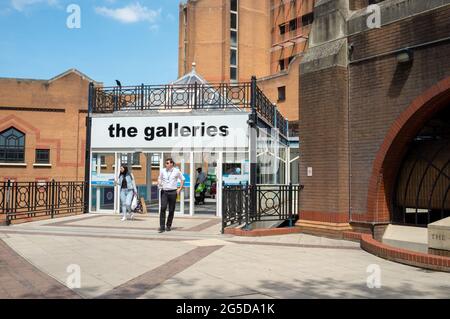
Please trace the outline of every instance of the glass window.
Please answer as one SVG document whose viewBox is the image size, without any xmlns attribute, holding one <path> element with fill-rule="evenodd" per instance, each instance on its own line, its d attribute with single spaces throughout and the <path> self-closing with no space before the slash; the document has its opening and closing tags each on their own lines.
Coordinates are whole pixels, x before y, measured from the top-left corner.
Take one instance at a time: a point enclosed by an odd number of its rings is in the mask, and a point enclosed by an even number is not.
<svg viewBox="0 0 450 319">
<path fill-rule="evenodd" d="M 231 31 L 230 42 L 231 42 L 231 46 L 233 47 L 237 47 L 237 31 Z"/>
<path fill-rule="evenodd" d="M 232 49 L 230 52 L 230 65 L 232 66 L 236 66 L 237 64 L 237 50 Z"/>
<path fill-rule="evenodd" d="M 36 149 L 36 153 L 35 162 L 39 164 L 49 164 L 50 162 L 50 150 L 48 149 Z"/>
<path fill-rule="evenodd" d="M 307 25 L 312 24 L 314 19 L 314 13 L 312 12 L 302 16 L 302 25 L 306 26 Z"/>
<path fill-rule="evenodd" d="M 235 67 L 231 67 L 230 70 L 230 79 L 236 81 L 237 79 L 237 68 Z"/>
<path fill-rule="evenodd" d="M 161 166 L 160 165 L 160 161 L 161 157 L 160 154 L 152 154 L 151 159 L 151 165 L 157 167 Z"/>
<path fill-rule="evenodd" d="M 230 4 L 231 11 L 236 11 L 237 13 L 238 7 L 238 0 L 231 0 L 231 6 Z"/>
<path fill-rule="evenodd" d="M 278 101 L 285 101 L 286 97 L 286 88 L 284 85 L 283 87 L 279 87 L 278 90 Z"/>
<path fill-rule="evenodd" d="M 293 31 L 297 29 L 297 19 L 294 19 L 289 22 L 289 27 L 290 31 Z"/>
<path fill-rule="evenodd" d="M 279 59 L 279 64 L 281 72 L 283 69 L 284 71 L 286 67 L 285 65 L 285 61 L 286 60 L 282 59 L 280 61 Z"/>
<path fill-rule="evenodd" d="M 286 24 L 283 24 L 279 26 L 281 36 L 282 35 L 286 33 Z"/>
<path fill-rule="evenodd" d="M 237 29 L 237 14 L 235 13 L 231 13 L 231 29 Z"/>
<path fill-rule="evenodd" d="M 132 165 L 140 165 L 140 153 L 133 153 L 132 156 Z M 126 154 L 122 154 L 121 159 L 121 163 L 127 165 L 128 165 L 128 155 Z"/>
<path fill-rule="evenodd" d="M 25 134 L 22 133 L 14 128 L 10 128 L 0 133 L 0 162 L 13 163 L 23 163 L 25 159 L 24 160 L 25 150 Z"/>
</svg>

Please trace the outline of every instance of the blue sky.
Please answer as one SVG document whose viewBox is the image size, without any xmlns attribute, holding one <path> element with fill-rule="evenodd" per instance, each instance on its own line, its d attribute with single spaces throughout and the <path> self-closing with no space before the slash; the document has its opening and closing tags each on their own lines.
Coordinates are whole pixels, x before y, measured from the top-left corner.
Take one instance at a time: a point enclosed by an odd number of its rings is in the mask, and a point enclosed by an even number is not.
<svg viewBox="0 0 450 319">
<path fill-rule="evenodd" d="M 115 79 L 119 79 L 123 85 L 148 84 L 164 84 L 177 79 L 178 39 L 178 6 L 181 0 L 0 0 L 0 77 L 10 77 L 44 79 L 49 79 L 71 68 L 76 68 L 90 77 L 107 85 L 113 85 Z M 72 3 L 80 8 L 81 28 L 68 28 L 67 21 L 74 11 L 66 12 Z M 68 22 L 78 22 L 70 18 Z"/>
</svg>

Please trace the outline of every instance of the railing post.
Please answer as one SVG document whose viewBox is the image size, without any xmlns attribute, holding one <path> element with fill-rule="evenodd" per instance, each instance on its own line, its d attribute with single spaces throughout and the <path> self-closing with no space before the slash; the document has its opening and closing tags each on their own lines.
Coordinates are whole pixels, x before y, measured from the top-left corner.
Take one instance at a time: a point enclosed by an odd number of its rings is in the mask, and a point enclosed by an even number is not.
<svg viewBox="0 0 450 319">
<path fill-rule="evenodd" d="M 5 202 L 6 208 L 5 212 L 6 216 L 6 225 L 8 225 L 9 226 L 11 222 L 10 219 L 10 205 L 11 187 L 11 182 L 8 178 L 7 185 L 5 192 Z"/>
<path fill-rule="evenodd" d="M 197 109 L 198 105 L 197 97 L 198 89 L 198 85 L 196 81 L 194 84 L 194 109 Z"/>
<path fill-rule="evenodd" d="M 142 82 L 141 87 L 141 110 L 144 110 L 144 85 Z"/>
<path fill-rule="evenodd" d="M 293 198 L 292 195 L 293 189 L 292 182 L 290 182 L 289 185 L 288 202 L 289 206 L 288 210 L 289 216 L 289 227 L 291 227 L 293 226 L 292 215 L 292 204 L 293 206 L 292 199 Z"/>
<path fill-rule="evenodd" d="M 249 201 L 251 200 L 251 195 L 249 197 L 249 192 L 251 193 L 251 189 L 248 184 L 246 184 L 243 189 L 244 191 L 245 209 L 245 230 L 249 230 L 249 213 L 251 205 L 249 205 Z"/>
<path fill-rule="evenodd" d="M 51 217 L 53 220 L 54 216 L 55 200 L 55 181 L 56 180 L 52 179 L 51 186 Z"/>
</svg>

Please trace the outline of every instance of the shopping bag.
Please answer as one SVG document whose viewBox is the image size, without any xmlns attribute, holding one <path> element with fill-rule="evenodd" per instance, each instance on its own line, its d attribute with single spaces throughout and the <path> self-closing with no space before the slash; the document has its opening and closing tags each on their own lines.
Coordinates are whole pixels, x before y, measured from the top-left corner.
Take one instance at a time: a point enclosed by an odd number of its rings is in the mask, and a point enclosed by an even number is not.
<svg viewBox="0 0 450 319">
<path fill-rule="evenodd" d="M 134 211 L 135 211 L 138 205 L 138 203 L 137 194 L 133 194 L 133 196 L 131 204 L 131 210 Z"/>
</svg>

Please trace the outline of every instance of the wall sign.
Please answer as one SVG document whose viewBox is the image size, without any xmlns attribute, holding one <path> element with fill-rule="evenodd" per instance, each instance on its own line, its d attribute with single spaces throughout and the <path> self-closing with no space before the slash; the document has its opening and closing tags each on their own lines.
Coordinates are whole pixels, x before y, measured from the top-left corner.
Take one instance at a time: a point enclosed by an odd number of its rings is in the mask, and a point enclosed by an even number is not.
<svg viewBox="0 0 450 319">
<path fill-rule="evenodd" d="M 223 149 L 234 148 L 248 148 L 248 113 L 242 114 L 210 115 L 206 114 L 202 116 L 193 115 L 183 116 L 126 117 L 106 117 L 102 118 L 94 117 L 92 121 L 92 139 L 91 143 L 93 149 L 136 148 L 142 149 L 155 148 L 181 149 L 200 148 L 219 148 Z"/>
</svg>

